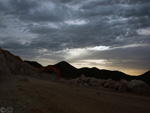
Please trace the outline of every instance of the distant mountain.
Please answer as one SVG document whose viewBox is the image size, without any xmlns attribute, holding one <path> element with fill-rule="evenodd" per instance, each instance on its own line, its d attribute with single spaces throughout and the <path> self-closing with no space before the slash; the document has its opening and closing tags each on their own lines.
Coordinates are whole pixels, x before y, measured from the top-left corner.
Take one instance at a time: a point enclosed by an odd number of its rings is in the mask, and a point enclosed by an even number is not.
<svg viewBox="0 0 150 113">
<path fill-rule="evenodd" d="M 78 69 L 68 63 L 64 61 L 62 61 L 54 65 L 53 66 L 60 70 L 61 76 L 65 78 L 73 78 L 78 77 L 82 74 L 78 71 Z"/>
<path fill-rule="evenodd" d="M 13 55 L 13 54 L 6 50 L 4 50 L 0 48 L 0 61 L 1 65 L 0 66 L 0 76 L 5 75 L 25 75 L 34 77 L 44 79 L 53 79 L 57 77 L 51 76 L 49 75 L 51 74 L 45 74 L 40 72 L 40 71 L 38 68 L 44 67 L 42 65 L 35 61 L 24 61 L 18 56 Z M 101 70 L 95 67 L 91 68 L 86 68 L 88 67 L 78 69 L 70 64 L 64 61 L 62 61 L 54 65 L 50 65 L 52 66 L 58 69 L 59 69 L 61 76 L 65 78 L 75 78 L 80 76 L 83 74 L 88 77 L 92 77 L 104 79 L 112 78 L 114 80 L 118 80 L 125 79 L 130 80 L 135 79 L 142 80 L 149 84 L 150 84 L 150 71 L 147 72 L 139 76 L 131 76 L 119 71 Z"/>
<path fill-rule="evenodd" d="M 139 79 L 144 81 L 148 83 L 149 85 L 150 83 L 150 71 L 147 72 L 137 77 L 137 79 Z"/>
<path fill-rule="evenodd" d="M 25 62 L 37 68 L 39 68 L 44 67 L 42 65 L 35 61 L 29 61 L 25 60 L 24 62 Z"/>
<path fill-rule="evenodd" d="M 129 79 L 130 79 L 130 76 L 124 73 L 117 71 L 104 70 L 100 70 L 100 69 L 93 67 L 95 68 L 84 68 L 78 69 L 81 71 L 79 72 L 85 75 L 85 76 L 99 78 L 103 79 L 107 79 L 112 78 L 114 80 Z"/>
<path fill-rule="evenodd" d="M 150 78 L 150 71 L 149 71 L 145 73 L 139 76 L 142 78 Z"/>
<path fill-rule="evenodd" d="M 59 69 L 61 73 L 61 76 L 65 78 L 75 78 L 81 76 L 83 74 L 88 77 L 92 77 L 106 79 L 111 78 L 115 80 L 119 80 L 124 78 L 125 79 L 130 79 L 130 76 L 121 72 L 117 71 L 101 70 L 95 67 L 93 68 L 86 68 L 88 67 L 78 69 L 73 66 L 70 64 L 64 61 L 61 61 L 63 62 L 59 62 L 58 64 L 52 65 L 55 67 Z"/>
<path fill-rule="evenodd" d="M 62 61 L 54 65 L 53 66 L 60 70 L 61 76 L 65 78 L 75 78 L 81 76 L 83 74 L 88 77 L 93 77 L 97 78 L 106 79 L 112 78 L 114 80 L 118 81 L 122 79 L 130 80 L 135 79 L 142 80 L 148 83 L 149 85 L 150 83 L 150 71 L 147 72 L 139 76 L 134 76 L 128 75 L 122 72 L 118 71 L 102 70 L 99 69 L 95 67 L 91 68 L 86 67 L 78 69 L 73 66 L 70 64 L 64 61 Z"/>
</svg>

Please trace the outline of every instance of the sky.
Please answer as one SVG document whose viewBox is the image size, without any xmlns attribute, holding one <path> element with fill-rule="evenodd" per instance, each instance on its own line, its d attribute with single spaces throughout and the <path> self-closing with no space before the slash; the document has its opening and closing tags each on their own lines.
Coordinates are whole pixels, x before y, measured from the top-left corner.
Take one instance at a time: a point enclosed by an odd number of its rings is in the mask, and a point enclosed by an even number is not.
<svg viewBox="0 0 150 113">
<path fill-rule="evenodd" d="M 149 70 L 150 70 L 150 0 L 0 0 L 0 46 L 4 49 L 6 49 L 25 60 L 29 60 L 36 61 L 44 65 L 54 64 L 62 61 L 66 61 L 70 63 L 78 68 L 83 67 L 96 67 L 100 69 L 118 70 L 131 75 L 139 75 Z"/>
</svg>

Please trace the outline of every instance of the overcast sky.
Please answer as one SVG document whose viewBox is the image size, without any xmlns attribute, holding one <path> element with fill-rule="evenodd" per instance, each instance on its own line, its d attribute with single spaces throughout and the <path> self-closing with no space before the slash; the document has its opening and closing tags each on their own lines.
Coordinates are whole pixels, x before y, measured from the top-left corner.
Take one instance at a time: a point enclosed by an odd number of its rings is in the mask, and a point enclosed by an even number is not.
<svg viewBox="0 0 150 113">
<path fill-rule="evenodd" d="M 147 71 L 150 70 L 150 0 L 0 0 L 0 46 L 4 49 L 6 49 L 17 55 L 21 57 L 25 60 L 35 60 L 44 65 L 53 64 L 57 63 L 60 61 L 64 60 L 68 62 L 77 67 L 97 67 L 101 69 L 119 70 L 124 72 L 128 74 L 138 75 Z"/>
</svg>

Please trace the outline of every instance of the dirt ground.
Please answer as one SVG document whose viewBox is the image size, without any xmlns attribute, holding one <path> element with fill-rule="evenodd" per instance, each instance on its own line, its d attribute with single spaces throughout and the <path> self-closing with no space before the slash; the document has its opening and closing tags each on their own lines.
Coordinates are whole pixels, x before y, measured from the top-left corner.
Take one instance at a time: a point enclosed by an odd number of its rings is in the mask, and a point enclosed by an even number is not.
<svg viewBox="0 0 150 113">
<path fill-rule="evenodd" d="M 17 77 L 17 78 L 1 83 L 0 86 L 1 90 L 0 95 L 0 107 L 6 107 L 10 106 L 14 108 L 14 112 L 12 113 L 149 113 L 150 111 L 150 96 L 146 96 L 133 94 L 129 93 L 120 93 L 115 91 L 111 91 L 99 88 L 95 88 L 82 86 L 67 85 L 67 84 L 52 82 L 42 80 L 26 77 Z"/>
</svg>

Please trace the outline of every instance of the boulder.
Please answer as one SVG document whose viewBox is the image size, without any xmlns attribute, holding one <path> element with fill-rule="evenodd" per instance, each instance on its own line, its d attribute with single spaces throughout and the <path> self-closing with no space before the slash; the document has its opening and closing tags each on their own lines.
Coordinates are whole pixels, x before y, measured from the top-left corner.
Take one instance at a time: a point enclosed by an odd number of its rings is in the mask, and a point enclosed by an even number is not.
<svg viewBox="0 0 150 113">
<path fill-rule="evenodd" d="M 82 78 L 81 81 L 83 84 L 85 84 L 83 83 L 89 84 L 89 83 L 91 79 L 92 78 L 86 77 L 88 78 Z"/>
<path fill-rule="evenodd" d="M 127 84 L 120 82 L 115 82 L 114 89 L 120 92 L 127 92 Z"/>
<path fill-rule="evenodd" d="M 86 77 L 84 76 L 86 75 L 81 75 L 80 77 L 81 79 Z"/>
<path fill-rule="evenodd" d="M 84 82 L 84 86 L 89 86 L 89 84 L 85 83 Z"/>
<path fill-rule="evenodd" d="M 96 82 L 98 82 L 98 79 L 94 78 L 90 78 L 92 79 L 89 81 L 90 84 Z"/>
<path fill-rule="evenodd" d="M 93 78 L 89 81 L 89 85 L 92 86 L 96 87 L 103 86 L 105 82 L 105 80 L 103 79 L 97 79 Z"/>
<path fill-rule="evenodd" d="M 128 84 L 128 88 L 130 92 L 133 92 L 139 94 L 145 94 L 149 93 L 149 89 L 150 89 L 148 85 L 148 84 L 141 80 L 131 80 Z"/>
<path fill-rule="evenodd" d="M 111 79 L 107 79 L 105 83 L 104 84 L 104 88 L 114 88 L 115 82 L 115 81 Z"/>
<path fill-rule="evenodd" d="M 126 85 L 130 82 L 124 79 L 121 79 L 120 82 L 126 84 Z"/>
</svg>

